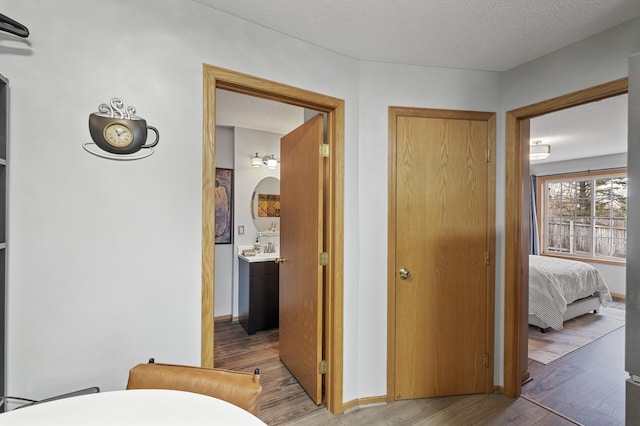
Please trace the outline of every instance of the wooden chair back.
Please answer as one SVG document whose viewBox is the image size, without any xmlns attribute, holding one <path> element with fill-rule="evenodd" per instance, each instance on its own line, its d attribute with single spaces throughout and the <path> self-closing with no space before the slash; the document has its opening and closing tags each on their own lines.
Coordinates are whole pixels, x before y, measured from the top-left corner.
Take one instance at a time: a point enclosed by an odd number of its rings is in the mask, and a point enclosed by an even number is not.
<svg viewBox="0 0 640 426">
<path fill-rule="evenodd" d="M 254 373 L 240 372 L 221 369 L 212 369 L 180 365 L 150 363 L 146 364 L 139 364 L 130 369 L 127 386 L 127 390 L 134 389 L 168 389 L 192 392 L 210 396 L 221 399 L 240 407 L 256 415 L 258 414 L 262 389 L 260 382 L 259 370 L 256 369 Z"/>
</svg>

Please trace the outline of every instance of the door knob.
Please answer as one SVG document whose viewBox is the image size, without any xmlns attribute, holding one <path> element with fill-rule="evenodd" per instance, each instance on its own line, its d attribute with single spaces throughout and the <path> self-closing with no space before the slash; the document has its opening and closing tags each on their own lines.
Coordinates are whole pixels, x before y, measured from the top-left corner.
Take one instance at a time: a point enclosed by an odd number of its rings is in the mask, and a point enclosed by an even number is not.
<svg viewBox="0 0 640 426">
<path fill-rule="evenodd" d="M 277 263 L 283 263 L 287 261 L 287 258 L 283 257 L 280 257 L 276 258 L 274 262 Z"/>
<path fill-rule="evenodd" d="M 401 268 L 399 272 L 401 278 L 406 280 L 407 279 L 411 276 L 411 274 L 409 270 L 405 268 Z"/>
</svg>

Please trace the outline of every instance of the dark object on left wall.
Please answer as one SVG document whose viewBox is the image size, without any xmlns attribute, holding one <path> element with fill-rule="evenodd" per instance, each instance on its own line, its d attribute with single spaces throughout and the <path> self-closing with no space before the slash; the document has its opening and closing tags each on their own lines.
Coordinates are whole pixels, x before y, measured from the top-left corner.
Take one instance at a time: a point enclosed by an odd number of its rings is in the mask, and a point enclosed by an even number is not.
<svg viewBox="0 0 640 426">
<path fill-rule="evenodd" d="M 12 19 L 0 13 L 0 31 L 4 31 L 21 37 L 26 38 L 29 36 L 29 31 L 27 27 Z"/>
</svg>

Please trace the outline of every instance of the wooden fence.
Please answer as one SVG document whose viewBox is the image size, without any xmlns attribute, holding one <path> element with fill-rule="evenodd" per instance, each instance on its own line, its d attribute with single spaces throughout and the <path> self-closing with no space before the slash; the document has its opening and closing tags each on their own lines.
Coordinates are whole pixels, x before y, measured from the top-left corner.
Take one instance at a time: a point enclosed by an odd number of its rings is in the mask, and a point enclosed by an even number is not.
<svg viewBox="0 0 640 426">
<path fill-rule="evenodd" d="M 594 230 L 595 244 L 594 248 L 592 241 L 592 229 L 591 225 L 579 224 L 572 221 L 553 224 L 548 224 L 546 251 L 551 252 L 580 254 L 598 257 L 613 257 L 626 258 L 626 247 L 627 229 L 619 227 L 610 228 L 610 227 L 596 225 Z"/>
</svg>

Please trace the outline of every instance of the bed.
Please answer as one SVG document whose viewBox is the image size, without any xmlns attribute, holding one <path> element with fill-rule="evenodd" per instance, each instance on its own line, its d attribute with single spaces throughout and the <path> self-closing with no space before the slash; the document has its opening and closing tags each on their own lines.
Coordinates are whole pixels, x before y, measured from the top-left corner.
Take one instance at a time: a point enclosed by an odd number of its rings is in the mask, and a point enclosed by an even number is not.
<svg viewBox="0 0 640 426">
<path fill-rule="evenodd" d="M 549 328 L 556 330 L 563 329 L 563 322 L 589 312 L 597 312 L 600 307 L 606 307 L 612 300 L 609 290 L 602 276 L 594 266 L 583 262 L 545 256 L 529 255 L 529 324 L 538 327 L 545 333 Z"/>
</svg>

